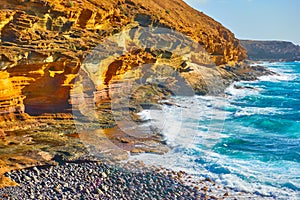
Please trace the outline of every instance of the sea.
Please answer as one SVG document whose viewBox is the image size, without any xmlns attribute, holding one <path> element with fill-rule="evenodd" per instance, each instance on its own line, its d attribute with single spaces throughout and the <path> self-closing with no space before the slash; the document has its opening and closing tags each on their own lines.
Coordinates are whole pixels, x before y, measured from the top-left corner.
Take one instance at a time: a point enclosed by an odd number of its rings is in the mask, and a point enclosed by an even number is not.
<svg viewBox="0 0 300 200">
<path fill-rule="evenodd" d="M 152 126 L 160 128 L 167 142 L 172 148 L 170 152 L 163 155 L 147 154 L 136 155 L 131 158 L 143 160 L 146 164 L 160 166 L 174 170 L 182 170 L 199 177 L 211 178 L 217 183 L 238 191 L 250 192 L 263 197 L 279 199 L 300 199 L 300 62 L 286 62 L 270 63 L 266 62 L 259 64 L 277 73 L 272 75 L 259 77 L 257 81 L 247 81 L 235 82 L 227 88 L 224 95 L 214 96 L 174 97 L 172 101 L 178 106 L 164 105 L 162 110 L 145 110 L 140 113 L 148 121 L 143 126 Z"/>
</svg>

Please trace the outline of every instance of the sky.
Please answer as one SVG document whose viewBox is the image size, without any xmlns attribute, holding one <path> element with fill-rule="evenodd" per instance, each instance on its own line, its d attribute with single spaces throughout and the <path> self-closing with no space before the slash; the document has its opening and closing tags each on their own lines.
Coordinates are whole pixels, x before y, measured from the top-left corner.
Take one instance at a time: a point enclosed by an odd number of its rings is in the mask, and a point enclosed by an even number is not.
<svg viewBox="0 0 300 200">
<path fill-rule="evenodd" d="M 300 0 L 183 0 L 194 8 L 206 14 L 222 24 L 233 32 L 237 38 L 242 39 L 271 40 L 277 40 L 290 41 L 296 44 L 300 45 Z"/>
</svg>

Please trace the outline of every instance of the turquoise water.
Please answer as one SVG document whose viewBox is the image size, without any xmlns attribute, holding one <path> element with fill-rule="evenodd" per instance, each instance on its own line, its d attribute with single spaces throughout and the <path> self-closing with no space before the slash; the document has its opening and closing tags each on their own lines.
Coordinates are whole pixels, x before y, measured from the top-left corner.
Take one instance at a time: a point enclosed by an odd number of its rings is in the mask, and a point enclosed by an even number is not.
<svg viewBox="0 0 300 200">
<path fill-rule="evenodd" d="M 239 191 L 247 191 L 260 195 L 277 199 L 300 199 L 300 63 L 296 62 L 289 63 L 264 63 L 265 66 L 278 73 L 276 75 L 261 77 L 258 81 L 248 82 L 236 82 L 226 89 L 226 95 L 221 97 L 178 97 L 174 100 L 182 106 L 178 108 L 165 106 L 162 113 L 154 113 L 160 111 L 151 111 L 152 126 L 161 126 L 168 143 L 174 148 L 171 152 L 163 156 L 143 155 L 142 159 L 150 164 L 157 164 L 177 170 L 184 170 L 201 177 L 210 177 L 218 183 Z"/>
<path fill-rule="evenodd" d="M 295 62 L 291 63 L 281 63 L 267 64 L 269 68 L 281 75 L 277 76 L 261 77 L 260 81 L 235 83 L 243 89 L 236 89 L 231 86 L 227 91 L 229 104 L 222 109 L 230 112 L 225 121 L 222 133 L 227 136 L 219 141 L 213 146 L 212 150 L 220 155 L 224 155 L 235 161 L 245 162 L 251 170 L 244 171 L 237 169 L 232 171 L 228 170 L 224 173 L 236 173 L 237 177 L 248 182 L 270 187 L 266 187 L 264 193 L 271 196 L 277 196 L 284 195 L 284 190 L 290 190 L 290 195 L 299 197 L 300 185 L 300 83 L 300 63 Z M 220 171 L 216 170 L 215 173 L 223 173 L 224 169 L 220 167 Z M 276 195 L 271 189 L 278 190 Z M 283 191 L 283 195 L 279 193 Z"/>
</svg>

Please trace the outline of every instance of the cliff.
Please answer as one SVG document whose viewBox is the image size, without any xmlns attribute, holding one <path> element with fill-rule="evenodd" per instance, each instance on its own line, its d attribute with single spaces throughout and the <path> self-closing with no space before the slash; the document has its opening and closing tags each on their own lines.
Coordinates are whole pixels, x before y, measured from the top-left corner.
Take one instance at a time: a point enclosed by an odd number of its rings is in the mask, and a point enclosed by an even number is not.
<svg viewBox="0 0 300 200">
<path fill-rule="evenodd" d="M 246 58 L 246 53 L 232 33 L 211 18 L 193 9 L 180 0 L 161 1 L 157 0 L 146 1 L 136 0 L 122 0 L 118 1 L 108 0 L 103 1 L 89 0 L 64 1 L 60 0 L 32 0 L 28 1 L 22 0 L 2 0 L 0 6 L 0 36 L 1 40 L 0 53 L 1 81 L 8 87 L 0 88 L 1 94 L 1 113 L 13 114 L 10 119 L 19 114 L 20 118 L 24 118 L 23 112 L 32 115 L 40 115 L 44 113 L 70 113 L 71 106 L 70 99 L 70 92 L 79 69 L 88 54 L 106 38 L 131 27 L 142 26 L 142 27 L 157 26 L 175 30 L 186 35 L 199 44 L 208 52 L 207 57 L 217 65 L 226 64 L 233 64 Z M 149 51 L 148 55 L 144 54 L 141 63 L 129 63 L 129 65 L 145 64 L 156 59 Z M 116 75 L 117 71 L 105 75 Z M 112 78 L 108 77 L 106 81 Z"/>
<path fill-rule="evenodd" d="M 296 45 L 291 42 L 281 41 L 264 41 L 246 40 L 242 40 L 240 41 L 243 47 L 247 49 L 248 53 L 248 58 L 252 60 L 258 60 L 277 61 L 299 61 L 300 59 L 300 46 Z"/>
</svg>

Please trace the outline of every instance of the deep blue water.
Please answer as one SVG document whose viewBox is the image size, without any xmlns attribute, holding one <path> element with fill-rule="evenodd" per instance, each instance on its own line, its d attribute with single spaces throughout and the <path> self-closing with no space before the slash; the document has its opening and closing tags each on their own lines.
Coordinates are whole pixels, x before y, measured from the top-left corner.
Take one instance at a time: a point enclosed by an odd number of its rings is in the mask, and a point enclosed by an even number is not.
<svg viewBox="0 0 300 200">
<path fill-rule="evenodd" d="M 258 81 L 248 82 L 238 82 L 231 85 L 226 91 L 226 97 L 206 97 L 178 98 L 178 103 L 187 106 L 180 110 L 167 110 L 175 108 L 166 108 L 164 116 L 170 123 L 165 123 L 163 131 L 168 141 L 174 148 L 169 154 L 158 157 L 162 164 L 173 169 L 182 169 L 203 176 L 208 176 L 218 182 L 234 189 L 249 191 L 258 194 L 276 198 L 291 199 L 300 199 L 300 63 L 295 61 L 290 63 L 264 63 L 265 66 L 278 73 L 277 75 L 261 77 Z M 152 162 L 156 159 L 151 157 Z"/>
</svg>

